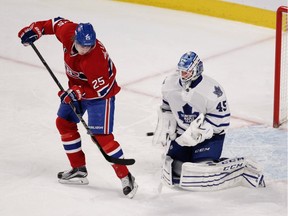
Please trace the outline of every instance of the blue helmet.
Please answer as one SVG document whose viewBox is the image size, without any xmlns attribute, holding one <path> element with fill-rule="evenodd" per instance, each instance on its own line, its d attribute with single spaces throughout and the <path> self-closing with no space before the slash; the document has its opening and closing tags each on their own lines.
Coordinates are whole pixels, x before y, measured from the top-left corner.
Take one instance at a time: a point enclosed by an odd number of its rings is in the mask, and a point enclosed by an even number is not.
<svg viewBox="0 0 288 216">
<path fill-rule="evenodd" d="M 203 63 L 200 59 L 197 54 L 191 51 L 188 52 L 182 55 L 178 63 L 178 71 L 180 72 L 180 76 L 183 81 L 195 80 L 202 74 L 203 70 Z M 183 78 L 181 74 L 183 73 L 181 72 L 186 72 L 190 74 L 190 76 Z"/>
<path fill-rule="evenodd" d="M 82 46 L 94 46 L 96 42 L 96 34 L 94 30 L 92 25 L 89 23 L 79 23 L 75 31 L 75 40 Z"/>
</svg>

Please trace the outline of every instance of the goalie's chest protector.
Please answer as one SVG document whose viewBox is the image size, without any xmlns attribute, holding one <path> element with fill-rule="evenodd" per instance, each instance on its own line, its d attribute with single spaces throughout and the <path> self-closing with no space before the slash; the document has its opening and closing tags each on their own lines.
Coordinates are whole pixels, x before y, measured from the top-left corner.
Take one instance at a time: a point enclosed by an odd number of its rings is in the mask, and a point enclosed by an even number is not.
<svg viewBox="0 0 288 216">
<path fill-rule="evenodd" d="M 206 114 L 207 112 L 211 112 L 211 109 L 215 109 L 217 101 L 217 96 L 213 92 L 214 86 L 218 85 L 220 84 L 216 83 L 211 79 L 205 76 L 203 76 L 197 85 L 191 88 L 187 91 L 182 87 L 181 82 L 178 75 L 172 75 L 166 79 L 164 83 L 162 88 L 163 98 L 166 102 L 168 102 L 170 107 L 173 114 L 177 120 L 178 125 L 184 129 L 186 129 L 195 118 L 201 113 Z"/>
</svg>

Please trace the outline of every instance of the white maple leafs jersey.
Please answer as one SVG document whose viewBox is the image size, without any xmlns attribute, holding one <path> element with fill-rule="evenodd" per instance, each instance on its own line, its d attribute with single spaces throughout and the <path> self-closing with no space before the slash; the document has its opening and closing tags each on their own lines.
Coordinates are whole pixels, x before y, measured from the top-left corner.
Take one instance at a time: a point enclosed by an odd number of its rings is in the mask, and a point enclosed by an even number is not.
<svg viewBox="0 0 288 216">
<path fill-rule="evenodd" d="M 192 121 L 202 112 L 205 116 L 205 121 L 211 124 L 213 128 L 215 134 L 224 134 L 226 131 L 230 123 L 230 110 L 228 105 L 226 96 L 224 90 L 220 84 L 213 79 L 205 75 L 201 76 L 192 82 L 188 92 L 183 87 L 178 74 L 173 74 L 173 75 L 166 77 L 162 85 L 162 92 L 163 102 L 161 107 L 163 111 L 171 111 L 177 122 L 177 133 L 182 134 L 189 126 Z"/>
</svg>

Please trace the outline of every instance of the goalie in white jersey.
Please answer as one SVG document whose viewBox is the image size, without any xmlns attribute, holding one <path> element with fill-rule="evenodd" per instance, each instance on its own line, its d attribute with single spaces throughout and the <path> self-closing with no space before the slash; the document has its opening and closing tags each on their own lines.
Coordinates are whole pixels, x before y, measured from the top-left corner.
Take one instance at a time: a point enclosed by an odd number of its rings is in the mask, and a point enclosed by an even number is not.
<svg viewBox="0 0 288 216">
<path fill-rule="evenodd" d="M 164 80 L 162 88 L 162 96 L 163 102 L 160 107 L 157 127 L 153 139 L 153 144 L 161 144 L 168 147 L 162 172 L 162 181 L 166 184 L 171 186 L 176 185 L 186 189 L 195 190 L 216 190 L 241 185 L 249 185 L 256 187 L 264 184 L 262 170 L 255 162 L 243 157 L 239 158 L 228 159 L 221 158 L 221 155 L 226 131 L 230 123 L 230 111 L 225 92 L 222 86 L 215 80 L 207 76 L 203 75 L 203 63 L 195 52 L 186 52 L 180 59 L 177 72 Z"/>
</svg>

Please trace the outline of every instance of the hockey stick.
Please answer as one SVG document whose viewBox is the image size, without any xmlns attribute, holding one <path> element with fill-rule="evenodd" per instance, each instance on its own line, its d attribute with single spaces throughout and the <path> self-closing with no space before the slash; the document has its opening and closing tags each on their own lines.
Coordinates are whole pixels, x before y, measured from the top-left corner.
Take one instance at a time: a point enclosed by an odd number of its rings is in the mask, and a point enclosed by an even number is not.
<svg viewBox="0 0 288 216">
<path fill-rule="evenodd" d="M 106 154 L 102 148 L 99 143 L 93 135 L 87 124 L 79 113 L 78 114 L 75 106 L 71 101 L 69 104 L 72 109 L 87 131 L 87 132 L 90 136 L 92 140 L 96 145 L 97 146 L 104 157 L 108 162 L 123 165 L 131 165 L 135 163 L 135 160 L 133 159 L 121 159 L 112 157 Z M 32 43 L 30 44 L 37 55 L 42 62 L 61 91 L 65 91 L 64 89 L 44 59 L 34 44 L 35 43 Z"/>
</svg>

